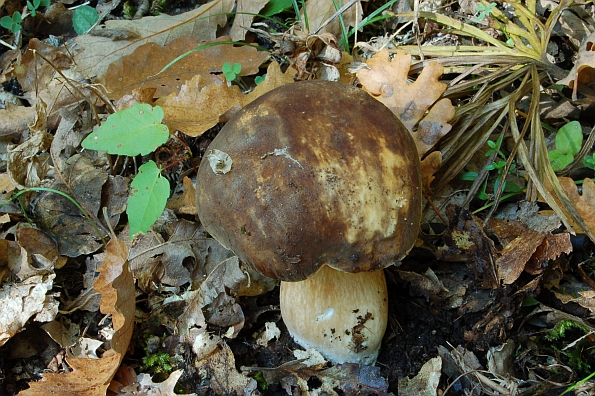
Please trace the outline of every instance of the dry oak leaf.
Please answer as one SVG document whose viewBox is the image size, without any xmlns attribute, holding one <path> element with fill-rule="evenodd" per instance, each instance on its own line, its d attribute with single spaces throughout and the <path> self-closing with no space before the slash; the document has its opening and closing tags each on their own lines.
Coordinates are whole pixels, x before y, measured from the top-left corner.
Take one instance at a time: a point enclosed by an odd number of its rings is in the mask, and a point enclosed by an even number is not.
<svg viewBox="0 0 595 396">
<path fill-rule="evenodd" d="M 337 3 L 333 0 L 308 0 L 306 3 L 306 11 L 309 30 L 313 33 L 337 11 Z M 345 28 L 354 27 L 360 22 L 363 14 L 361 3 L 358 1 L 341 14 L 342 21 L 338 18 L 336 18 L 322 28 L 317 34 L 324 33 L 330 33 L 336 37 L 340 38 L 342 34 L 341 22 L 343 22 Z M 303 18 L 304 12 L 302 9 L 301 13 Z M 342 5 L 348 2 L 338 3 Z"/>
<path fill-rule="evenodd" d="M 236 12 L 235 18 L 229 34 L 233 41 L 241 41 L 245 39 L 245 36 L 248 30 L 245 28 L 249 28 L 252 24 L 252 21 L 259 12 L 270 0 L 237 0 Z"/>
<path fill-rule="evenodd" d="M 576 209 L 591 232 L 595 234 L 595 184 L 591 178 L 585 178 L 583 184 L 583 191 L 581 196 L 578 192 L 577 186 L 571 178 L 565 177 L 560 177 L 559 181 L 567 196 L 574 205 Z M 577 224 L 575 229 L 577 232 L 581 232 L 581 228 Z"/>
<path fill-rule="evenodd" d="M 595 31 L 585 39 L 579 50 L 577 59 L 574 66 L 571 70 L 566 78 L 558 81 L 558 84 L 567 86 L 573 89 L 572 99 L 577 101 L 577 88 L 579 82 L 591 85 L 591 84 L 595 82 Z"/>
<path fill-rule="evenodd" d="M 103 314 L 111 316 L 112 325 L 115 332 L 110 342 L 111 348 L 105 352 L 102 357 L 98 359 L 76 358 L 66 359 L 73 370 L 68 373 L 45 373 L 42 380 L 29 383 L 30 388 L 21 392 L 21 396 L 57 394 L 68 396 L 94 396 L 105 395 L 110 382 L 119 366 L 129 345 L 134 325 L 135 296 L 134 281 L 128 267 L 127 258 L 127 249 L 124 243 L 114 238 L 108 244 L 106 248 L 106 256 L 102 266 L 98 270 L 100 274 L 95 284 L 95 290 L 102 295 L 100 306 Z"/>
<path fill-rule="evenodd" d="M 202 83 L 202 78 L 199 74 L 182 86 L 178 95 L 172 94 L 158 100 L 156 104 L 160 105 L 165 112 L 164 121 L 171 130 L 179 130 L 190 136 L 195 137 L 200 135 L 218 123 L 227 121 L 234 114 L 244 106 L 265 93 L 279 86 L 293 82 L 292 73 L 282 73 L 279 66 L 276 62 L 272 62 L 268 67 L 265 81 L 257 86 L 250 94 L 246 95 L 241 92 L 238 86 L 229 86 L 221 80 L 205 87 Z"/>
<path fill-rule="evenodd" d="M 364 89 L 374 97 L 394 112 L 412 134 L 416 143 L 420 157 L 429 151 L 452 127 L 448 122 L 454 117 L 455 109 L 449 99 L 442 99 L 436 102 L 446 89 L 447 85 L 438 81 L 444 69 L 439 62 L 428 62 L 415 82 L 408 84 L 407 79 L 411 63 L 411 56 L 403 52 L 397 52 L 391 62 L 389 50 L 383 49 L 367 61 L 367 67 L 359 69 L 356 74 Z M 432 106 L 427 115 L 426 111 Z"/>
<path fill-rule="evenodd" d="M 247 46 L 237 47 L 226 44 L 212 46 L 199 51 L 194 51 L 176 62 L 166 70 L 160 73 L 162 69 L 179 56 L 202 45 L 193 36 L 183 36 L 163 46 L 151 42 L 138 47 L 134 52 L 110 64 L 106 74 L 98 80 L 105 85 L 111 99 L 117 99 L 139 88 L 157 88 L 154 97 L 158 98 L 173 93 L 179 92 L 182 85 L 197 75 L 201 76 L 202 86 L 209 85 L 218 80 L 214 72 L 221 72 L 221 66 L 226 62 L 242 64 L 241 76 L 255 74 L 259 71 L 259 66 L 269 57 L 268 53 Z M 230 41 L 230 37 L 224 36 L 212 42 L 202 44 L 214 44 L 218 42 Z"/>
<path fill-rule="evenodd" d="M 104 75 L 110 65 L 122 57 L 132 53 L 138 47 L 149 42 L 153 42 L 163 46 L 180 37 L 191 35 L 199 42 L 212 40 L 216 38 L 217 27 L 227 24 L 227 13 L 232 12 L 236 0 L 214 0 L 192 11 L 173 16 L 164 14 L 146 17 L 136 20 L 109 20 L 99 27 L 100 31 L 77 36 L 74 41 L 78 49 L 83 51 L 76 53 L 74 59 L 80 72 L 85 74 L 87 78 Z M 112 38 L 119 32 L 132 31 L 131 39 Z M 116 33 L 110 35 L 110 31 Z"/>
</svg>

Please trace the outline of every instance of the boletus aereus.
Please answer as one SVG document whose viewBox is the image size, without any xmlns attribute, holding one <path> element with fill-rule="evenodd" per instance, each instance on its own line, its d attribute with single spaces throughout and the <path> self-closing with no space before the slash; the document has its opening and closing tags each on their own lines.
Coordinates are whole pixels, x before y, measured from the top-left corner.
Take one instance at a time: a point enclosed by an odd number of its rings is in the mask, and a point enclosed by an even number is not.
<svg viewBox="0 0 595 396">
<path fill-rule="evenodd" d="M 348 362 L 370 364 L 375 363 L 387 322 L 387 288 L 382 269 L 400 261 L 411 249 L 417 236 L 421 213 L 421 179 L 419 158 L 412 137 L 396 116 L 382 104 L 358 88 L 340 83 L 314 81 L 294 83 L 274 89 L 246 106 L 227 123 L 209 146 L 207 154 L 215 155 L 213 164 L 205 159 L 200 165 L 197 181 L 197 204 L 200 220 L 208 232 L 221 243 L 235 252 L 241 260 L 263 275 L 281 280 L 280 299 L 282 317 L 290 333 L 301 346 L 314 348 L 335 363 Z M 221 165 L 228 168 L 219 172 L 217 157 Z"/>
</svg>

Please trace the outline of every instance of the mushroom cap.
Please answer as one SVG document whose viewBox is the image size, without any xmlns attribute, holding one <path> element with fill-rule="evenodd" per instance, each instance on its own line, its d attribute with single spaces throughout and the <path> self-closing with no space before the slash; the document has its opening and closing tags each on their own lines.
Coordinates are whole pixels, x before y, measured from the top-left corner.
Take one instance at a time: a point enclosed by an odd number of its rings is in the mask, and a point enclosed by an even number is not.
<svg viewBox="0 0 595 396">
<path fill-rule="evenodd" d="M 279 87 L 256 99 L 237 113 L 222 129 L 208 148 L 207 154 L 228 155 L 232 162 L 231 169 L 223 173 L 204 159 L 200 165 L 197 180 L 197 207 L 200 220 L 208 232 L 221 243 L 235 252 L 241 260 L 265 276 L 286 281 L 301 281 L 314 273 L 324 264 L 345 272 L 369 271 L 384 268 L 402 259 L 413 246 L 418 232 L 421 215 L 421 172 L 416 146 L 409 132 L 389 109 L 360 89 L 348 85 L 323 81 L 308 81 Z"/>
</svg>

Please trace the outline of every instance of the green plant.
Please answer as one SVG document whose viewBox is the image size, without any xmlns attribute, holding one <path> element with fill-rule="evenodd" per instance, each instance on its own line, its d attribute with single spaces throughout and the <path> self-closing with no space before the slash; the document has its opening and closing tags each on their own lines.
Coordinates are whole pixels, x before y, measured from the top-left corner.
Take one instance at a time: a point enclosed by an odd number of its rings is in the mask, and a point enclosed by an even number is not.
<svg viewBox="0 0 595 396">
<path fill-rule="evenodd" d="M 579 153 L 582 145 L 583 138 L 581 126 L 578 121 L 573 121 L 566 124 L 561 128 L 558 131 L 555 137 L 555 149 L 548 152 L 551 165 L 554 171 L 558 171 L 563 169 L 573 162 L 575 155 Z"/>
<path fill-rule="evenodd" d="M 10 16 L 5 16 L 0 19 L 0 25 L 5 28 L 9 30 L 14 34 L 15 34 L 22 29 L 21 23 L 23 18 L 20 12 L 17 11 L 13 13 L 12 17 Z"/>
<path fill-rule="evenodd" d="M 494 160 L 484 168 L 488 171 L 496 170 L 497 176 L 494 181 L 494 191 L 498 190 L 500 184 L 502 180 L 507 161 L 507 157 L 500 148 L 503 140 L 503 134 L 495 141 L 488 140 L 487 143 L 490 148 L 485 154 L 486 158 L 495 155 Z M 514 182 L 504 180 L 503 191 L 511 194 L 503 197 L 500 199 L 505 199 L 522 191 L 522 189 Z M 478 198 L 485 201 L 490 199 L 492 196 L 486 193 L 489 178 L 486 177 L 478 193 Z M 470 181 L 475 181 L 480 174 L 476 172 L 466 172 L 461 175 L 461 180 Z M 516 165 L 513 161 L 510 166 L 510 170 L 516 169 Z"/>
<path fill-rule="evenodd" d="M 477 4 L 475 10 L 480 13 L 476 19 L 477 20 L 474 21 L 479 22 L 491 14 L 493 10 L 496 6 L 497 4 L 493 2 L 487 5 L 483 4 Z"/>
<path fill-rule="evenodd" d="M 225 77 L 228 82 L 234 82 L 238 84 L 242 90 L 247 91 L 250 89 L 241 78 L 239 75 L 241 73 L 242 67 L 240 63 L 229 64 L 231 62 L 225 62 L 222 67 L 222 71 Z"/>
<path fill-rule="evenodd" d="M 161 124 L 164 113 L 160 106 L 152 107 L 147 104 L 137 104 L 129 108 L 110 115 L 104 124 L 84 139 L 81 144 L 83 148 L 103 151 L 115 155 L 124 155 L 128 156 L 147 155 L 166 142 L 170 135 L 167 126 Z M 132 182 L 127 208 L 127 213 L 130 226 L 130 237 L 133 238 L 135 234 L 147 232 L 164 210 L 170 191 L 169 182 L 161 175 L 161 171 L 153 161 L 148 161 L 140 167 Z"/>
<path fill-rule="evenodd" d="M 36 16 L 36 12 L 39 7 L 45 6 L 49 6 L 50 4 L 50 0 L 33 0 L 33 4 L 31 1 L 27 0 L 27 7 L 30 12 L 31 16 L 34 17 Z"/>
<path fill-rule="evenodd" d="M 26 17 L 30 15 L 35 17 L 39 8 L 50 5 L 50 0 L 33 0 L 33 2 L 27 0 L 27 8 L 30 12 L 23 15 L 18 11 L 15 11 L 12 16 L 5 16 L 0 19 L 0 26 L 1 26 L 9 30 L 14 34 L 15 34 L 22 29 L 21 23 Z"/>
<path fill-rule="evenodd" d="M 91 7 L 87 5 L 83 5 L 75 9 L 73 16 L 73 26 L 78 35 L 84 34 L 91 29 L 98 20 L 98 14 L 95 8 Z"/>
</svg>

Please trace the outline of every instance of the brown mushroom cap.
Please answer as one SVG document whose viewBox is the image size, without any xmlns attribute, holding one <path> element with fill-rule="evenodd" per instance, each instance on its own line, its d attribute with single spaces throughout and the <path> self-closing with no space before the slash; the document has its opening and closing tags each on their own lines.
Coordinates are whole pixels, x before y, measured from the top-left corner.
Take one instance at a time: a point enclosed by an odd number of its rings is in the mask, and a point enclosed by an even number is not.
<svg viewBox="0 0 595 396">
<path fill-rule="evenodd" d="M 217 174 L 206 159 L 201 163 L 197 180 L 197 203 L 200 220 L 211 235 L 263 275 L 285 281 L 300 281 L 316 272 L 323 264 L 347 272 L 367 271 L 384 268 L 402 259 L 412 247 L 417 235 L 421 213 L 421 176 L 418 156 L 412 136 L 389 109 L 360 89 L 347 85 L 322 81 L 293 83 L 273 90 L 250 103 L 227 123 L 210 145 L 208 153 L 216 149 L 228 154 L 233 162 L 230 172 Z"/>
</svg>

